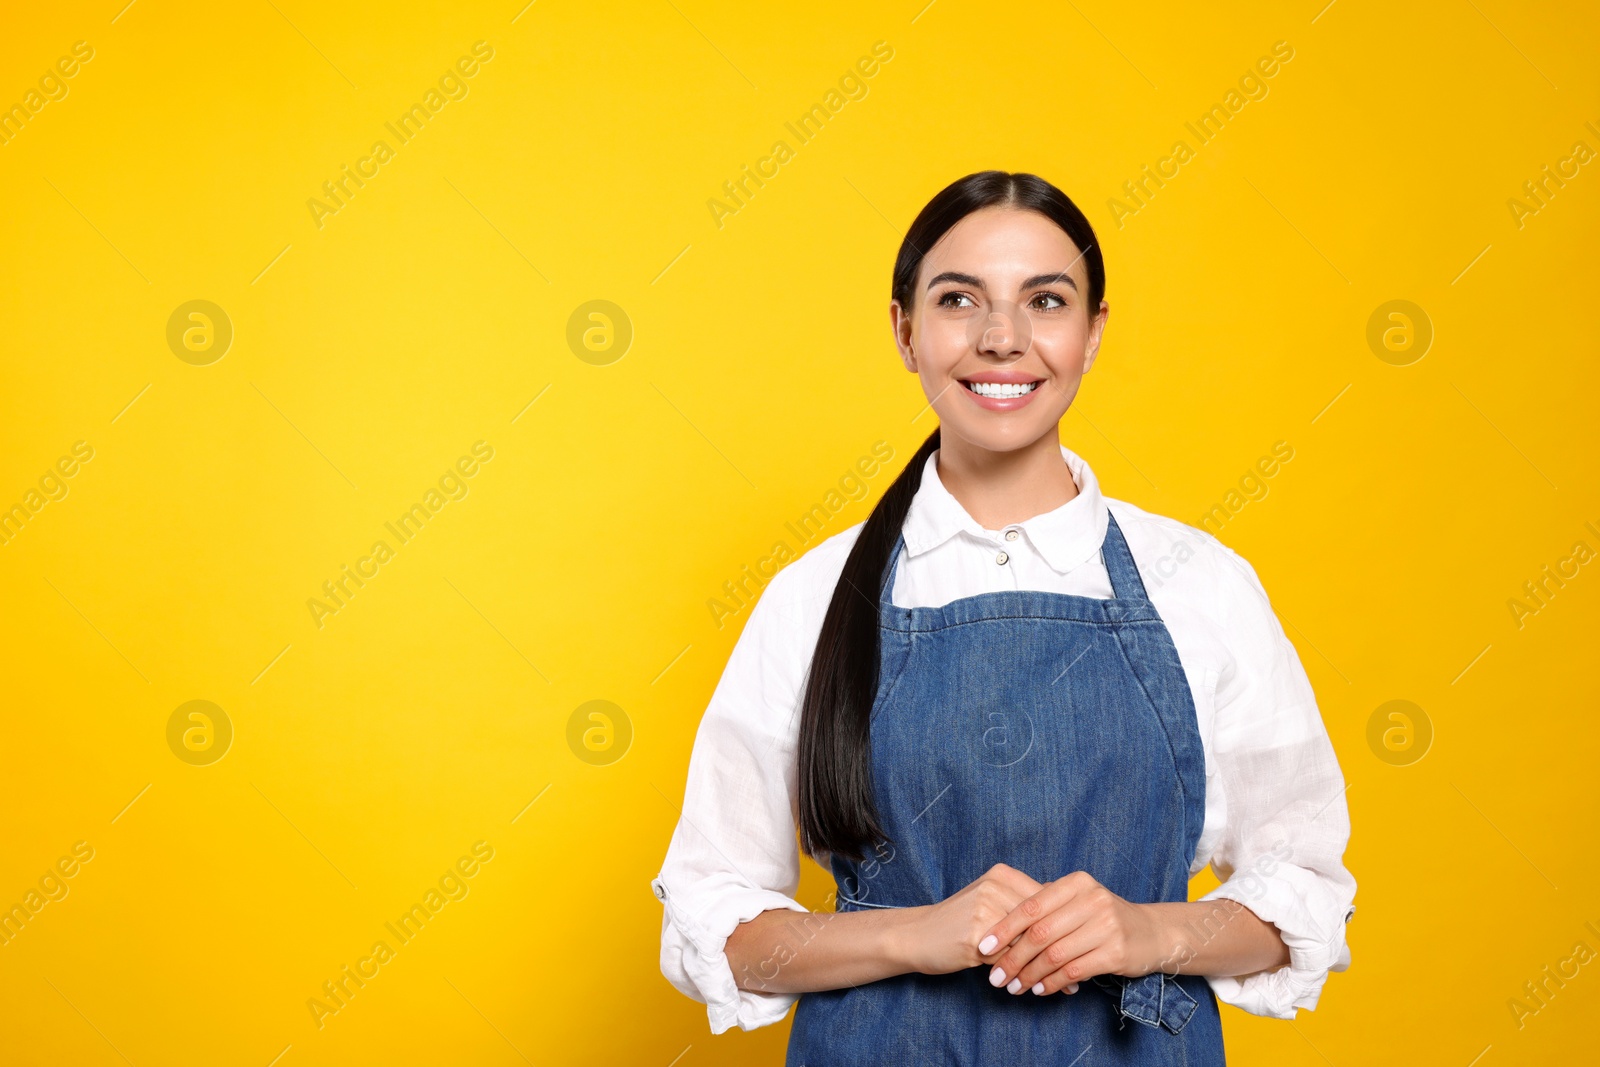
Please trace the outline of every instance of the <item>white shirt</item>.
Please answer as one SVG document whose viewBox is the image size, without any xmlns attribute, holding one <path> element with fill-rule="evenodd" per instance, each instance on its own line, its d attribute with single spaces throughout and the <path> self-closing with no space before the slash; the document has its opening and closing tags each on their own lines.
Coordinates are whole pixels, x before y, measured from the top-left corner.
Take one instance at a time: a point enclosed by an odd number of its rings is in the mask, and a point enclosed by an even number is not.
<svg viewBox="0 0 1600 1067">
<path fill-rule="evenodd" d="M 1353 912 L 1355 881 L 1341 860 L 1350 834 L 1343 778 L 1306 674 L 1251 565 L 1207 532 L 1101 495 L 1095 475 L 1078 455 L 1061 448 L 1080 493 L 1065 505 L 999 531 L 984 530 L 943 486 L 931 455 L 903 527 L 905 546 L 890 600 L 900 607 L 936 607 L 965 596 L 1007 590 L 1036 590 L 1103 598 L 1114 595 L 1099 551 L 1111 511 L 1118 520 L 1150 598 L 1168 628 L 1192 691 L 1206 763 L 1206 811 L 1190 875 L 1210 864 L 1221 885 L 1199 899 L 1232 898 L 1277 927 L 1291 952 L 1288 966 L 1242 978 L 1207 977 L 1218 999 L 1255 1014 L 1292 1020 L 1297 1008 L 1314 1008 L 1328 973 L 1349 966 L 1344 926 Z M 664 905 L 660 968 L 675 988 L 706 1005 L 713 1034 L 780 1022 L 799 996 L 738 989 L 723 949 L 732 929 L 769 908 L 809 911 L 795 899 L 800 873 L 797 837 L 797 747 L 801 686 L 835 585 L 862 523 L 821 542 L 776 574 L 755 604 L 700 724 L 691 755 L 682 813 L 653 889 Z"/>
</svg>

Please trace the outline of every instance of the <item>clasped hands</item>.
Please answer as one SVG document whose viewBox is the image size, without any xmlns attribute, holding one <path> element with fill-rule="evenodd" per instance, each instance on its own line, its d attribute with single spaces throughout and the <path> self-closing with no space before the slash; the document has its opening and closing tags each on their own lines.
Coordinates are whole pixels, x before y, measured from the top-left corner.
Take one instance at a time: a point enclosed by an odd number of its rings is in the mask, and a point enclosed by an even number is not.
<svg viewBox="0 0 1600 1067">
<path fill-rule="evenodd" d="M 927 909 L 916 935 L 915 966 L 921 973 L 940 974 L 986 964 L 991 965 L 990 983 L 1016 995 L 1028 990 L 1037 995 L 1078 991 L 1080 982 L 1095 975 L 1114 974 L 1136 977 L 1158 970 L 1169 951 L 1163 924 L 1150 906 L 1128 902 L 1082 871 L 1042 884 L 1009 865 L 997 864 L 957 893 Z"/>
</svg>

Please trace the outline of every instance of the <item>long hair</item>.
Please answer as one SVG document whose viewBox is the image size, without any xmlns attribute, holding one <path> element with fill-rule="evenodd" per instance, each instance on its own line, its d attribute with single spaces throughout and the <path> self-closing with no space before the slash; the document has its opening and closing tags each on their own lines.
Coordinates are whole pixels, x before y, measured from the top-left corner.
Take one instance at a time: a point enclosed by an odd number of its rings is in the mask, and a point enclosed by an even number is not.
<svg viewBox="0 0 1600 1067">
<path fill-rule="evenodd" d="M 874 799 L 870 757 L 870 716 L 877 694 L 879 657 L 878 605 L 892 551 L 921 482 L 926 461 L 939 446 L 940 432 L 935 428 L 875 505 L 847 558 L 823 621 L 802 696 L 798 752 L 798 804 L 802 848 L 809 854 L 825 851 L 860 861 L 866 849 L 885 837 Z M 984 207 L 1006 206 L 1035 211 L 1059 225 L 1080 251 L 1088 273 L 1087 306 L 1093 316 L 1106 290 L 1103 258 L 1092 228 L 1080 209 L 1054 185 L 1032 174 L 991 170 L 971 174 L 948 185 L 930 200 L 913 221 L 902 243 L 893 269 L 891 296 L 908 314 L 914 305 L 917 276 L 926 252 L 961 219 Z"/>
</svg>

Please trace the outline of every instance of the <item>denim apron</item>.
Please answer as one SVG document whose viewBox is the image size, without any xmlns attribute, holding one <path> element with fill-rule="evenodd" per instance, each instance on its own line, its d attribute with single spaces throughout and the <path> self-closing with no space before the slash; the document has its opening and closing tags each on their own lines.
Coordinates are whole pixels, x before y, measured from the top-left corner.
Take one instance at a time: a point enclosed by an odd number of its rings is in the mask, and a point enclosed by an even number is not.
<svg viewBox="0 0 1600 1067">
<path fill-rule="evenodd" d="M 879 600 L 880 682 L 870 718 L 871 764 L 877 806 L 887 838 L 859 862 L 831 856 L 839 912 L 927 905 L 945 900 L 1001 861 L 1045 883 L 1081 869 L 1132 903 L 1187 901 L 1188 873 L 1204 817 L 1205 764 L 1191 693 L 1170 634 L 1149 599 L 1117 522 L 1110 517 L 1101 552 L 1115 594 L 1111 600 L 1021 589 L 969 596 L 938 607 L 897 608 L 890 600 L 904 538 L 898 538 Z M 844 989 L 805 993 L 796 1007 L 787 1054 L 787 1067 L 904 1064 L 1212 1066 L 1225 1063 L 1220 1018 L 1207 978 L 1195 975 L 1099 976 L 1082 982 L 1077 994 L 1014 995 L 989 984 L 990 965 L 943 975 L 906 974 Z"/>
</svg>

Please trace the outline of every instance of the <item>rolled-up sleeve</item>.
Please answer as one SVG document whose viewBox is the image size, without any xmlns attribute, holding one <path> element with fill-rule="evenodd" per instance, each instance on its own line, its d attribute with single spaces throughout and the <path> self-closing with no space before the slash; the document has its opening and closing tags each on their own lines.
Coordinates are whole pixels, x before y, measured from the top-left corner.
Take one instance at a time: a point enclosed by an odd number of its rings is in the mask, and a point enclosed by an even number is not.
<svg viewBox="0 0 1600 1067">
<path fill-rule="evenodd" d="M 1350 831 L 1343 776 L 1303 665 L 1273 610 L 1253 566 L 1224 547 L 1221 594 L 1229 659 L 1216 684 L 1213 751 L 1226 819 L 1211 858 L 1212 870 L 1223 883 L 1200 899 L 1231 898 L 1277 928 L 1289 950 L 1290 963 L 1278 969 L 1239 977 L 1213 976 L 1208 980 L 1219 999 L 1256 1015 L 1293 1019 L 1298 1008 L 1314 1009 L 1329 973 L 1346 969 L 1351 961 L 1344 928 L 1354 911 L 1355 880 L 1342 861 Z"/>
<path fill-rule="evenodd" d="M 799 853 L 795 827 L 796 747 L 800 679 L 815 639 L 792 596 L 794 564 L 773 577 L 754 606 L 700 723 L 691 754 L 682 809 L 659 874 L 650 884 L 664 907 L 660 968 L 670 983 L 687 996 L 706 1004 L 711 1031 L 718 1034 L 736 1025 L 746 1031 L 780 1021 L 800 995 L 771 993 L 739 988 L 725 952 L 727 938 L 738 925 L 770 909 L 809 910 L 793 898 L 799 883 Z"/>
</svg>

